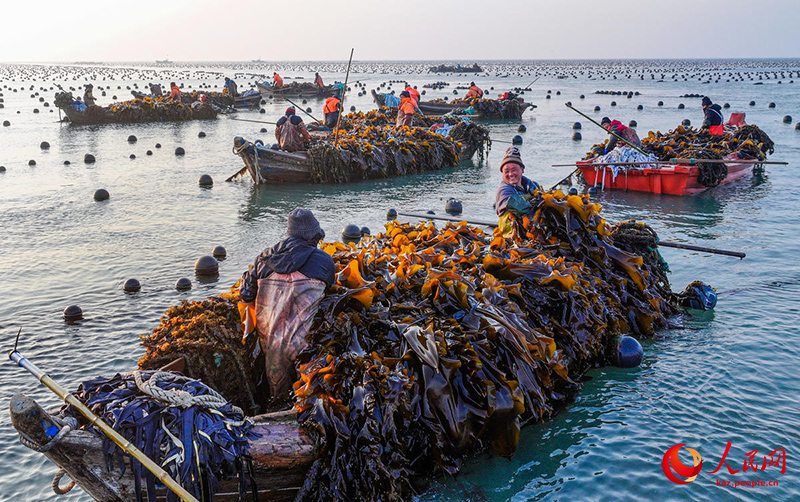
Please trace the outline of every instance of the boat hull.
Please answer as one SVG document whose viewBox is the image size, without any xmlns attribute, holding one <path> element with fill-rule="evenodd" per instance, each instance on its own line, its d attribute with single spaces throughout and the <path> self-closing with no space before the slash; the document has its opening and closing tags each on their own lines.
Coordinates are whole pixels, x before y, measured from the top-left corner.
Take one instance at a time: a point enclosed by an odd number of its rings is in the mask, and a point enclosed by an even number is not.
<svg viewBox="0 0 800 502">
<path fill-rule="evenodd" d="M 332 87 L 334 86 L 326 86 L 321 89 L 314 89 L 310 90 L 306 89 L 297 89 L 292 87 L 291 85 L 278 88 L 257 83 L 257 87 L 262 96 L 266 98 L 284 97 L 297 98 L 326 98 L 332 96 L 337 93 L 337 90 Z"/>
<path fill-rule="evenodd" d="M 578 167 L 589 186 L 601 186 L 605 189 L 616 190 L 625 190 L 682 196 L 693 195 L 704 191 L 710 188 L 698 183 L 699 166 L 685 165 L 666 166 L 659 168 L 631 169 L 627 170 L 621 169 L 615 179 L 611 166 L 594 166 L 590 160 L 578 162 Z M 733 160 L 727 164 L 728 174 L 726 178 L 720 182 L 720 185 L 729 183 L 748 175 L 752 172 L 754 164 L 746 163 L 738 163 Z"/>
</svg>

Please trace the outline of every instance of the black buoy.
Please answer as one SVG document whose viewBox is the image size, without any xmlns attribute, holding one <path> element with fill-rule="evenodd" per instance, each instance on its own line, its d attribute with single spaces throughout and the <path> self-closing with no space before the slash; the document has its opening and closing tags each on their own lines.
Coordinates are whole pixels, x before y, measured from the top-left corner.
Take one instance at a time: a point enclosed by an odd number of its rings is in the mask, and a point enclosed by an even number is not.
<svg viewBox="0 0 800 502">
<path fill-rule="evenodd" d="M 302 104 L 307 104 L 308 100 L 307 102 L 307 99 L 303 99 L 302 102 Z"/>
<path fill-rule="evenodd" d="M 6 167 L 4 166 L 0 166 L 0 172 L 6 172 Z"/>
<path fill-rule="evenodd" d="M 198 134 L 198 138 L 204 138 L 206 137 L 206 133 L 202 131 L 201 130 Z"/>
<path fill-rule="evenodd" d="M 684 109 L 685 107 L 686 106 L 682 103 L 681 103 L 678 105 L 678 109 Z"/>
<path fill-rule="evenodd" d="M 595 112 L 597 112 L 601 110 L 600 106 L 595 106 L 594 109 Z"/>
<path fill-rule="evenodd" d="M 749 106 L 755 106 L 756 102 L 755 104 L 755 101 L 750 101 L 749 104 Z"/>
<path fill-rule="evenodd" d="M 787 115 L 783 117 L 783 122 L 789 124 L 792 122 L 792 117 L 789 115 Z"/>
<path fill-rule="evenodd" d="M 664 105 L 663 101 L 658 101 L 657 106 L 662 106 Z"/>
<path fill-rule="evenodd" d="M 389 209 L 386 214 L 387 220 L 393 220 L 397 218 L 397 211 L 394 209 Z"/>
<path fill-rule="evenodd" d="M 266 133 L 268 132 L 267 128 L 262 127 L 260 130 L 260 133 Z"/>
<path fill-rule="evenodd" d="M 176 290 L 181 291 L 186 291 L 191 289 L 192 288 L 192 284 L 190 279 L 183 277 L 185 278 L 181 278 L 176 281 L 175 286 Z"/>
<path fill-rule="evenodd" d="M 30 161 L 29 159 L 28 165 L 30 166 L 34 166 L 36 165 L 36 161 L 32 159 Z"/>
<path fill-rule="evenodd" d="M 362 237 L 366 235 L 371 235 L 371 232 L 369 228 L 365 226 L 363 228 L 362 226 L 360 230 Z"/>
<path fill-rule="evenodd" d="M 75 305 L 71 305 L 64 309 L 63 313 L 64 321 L 70 322 L 77 321 L 83 319 L 83 314 L 82 310 L 79 306 Z"/>
<path fill-rule="evenodd" d="M 178 156 L 180 156 L 185 155 L 185 151 L 183 147 L 177 147 L 175 151 L 175 155 Z"/>
<path fill-rule="evenodd" d="M 84 155 L 84 161 L 86 164 L 90 164 L 95 162 L 96 160 L 94 156 L 94 155 L 88 153 Z"/>
<path fill-rule="evenodd" d="M 450 198 L 446 203 L 445 207 L 445 211 L 449 214 L 461 214 L 463 210 L 463 203 L 459 200 L 454 198 Z"/>
<path fill-rule="evenodd" d="M 10 121 L 6 120 L 4 121 L 3 122 L 3 126 L 7 127 L 11 125 Z"/>
<path fill-rule="evenodd" d="M 93 196 L 95 201 L 101 201 L 108 200 L 110 196 L 109 192 L 105 189 L 100 188 L 95 191 Z"/>
<path fill-rule="evenodd" d="M 568 192 L 569 195 L 578 195 L 578 189 L 575 187 L 571 187 Z"/>
<path fill-rule="evenodd" d="M 146 153 L 146 155 L 150 156 L 154 154 L 153 153 L 152 150 L 147 150 Z"/>
<path fill-rule="evenodd" d="M 40 143 L 40 149 L 45 150 L 50 148 L 50 144 L 46 141 L 44 141 Z"/>
<path fill-rule="evenodd" d="M 610 104 L 610 106 L 615 106 L 617 105 L 616 101 L 612 101 Z"/>
<path fill-rule="evenodd" d="M 579 122 L 574 122 L 572 128 L 576 130 L 580 130 L 582 127 L 581 123 Z"/>
<path fill-rule="evenodd" d="M 520 145 L 523 143 L 523 139 L 522 136 L 518 135 L 515 135 L 512 139 L 512 145 Z"/>
<path fill-rule="evenodd" d="M 213 186 L 213 180 L 211 176 L 207 174 L 202 174 L 204 175 L 201 175 L 198 181 L 199 185 L 204 187 Z"/>
<path fill-rule="evenodd" d="M 585 95 L 581 94 L 579 97 L 579 99 L 585 99 Z"/>
<path fill-rule="evenodd" d="M 629 123 L 629 127 L 633 128 L 637 127 L 638 124 L 636 120 L 631 120 Z"/>
<path fill-rule="evenodd" d="M 212 256 L 203 256 L 198 258 L 195 264 L 195 271 L 196 275 L 203 276 L 211 276 L 218 275 L 219 268 L 217 259 Z"/>
<path fill-rule="evenodd" d="M 133 160 L 134 158 L 135 160 L 136 156 L 135 154 L 131 154 L 130 153 L 129 158 Z"/>
<path fill-rule="evenodd" d="M 355 112 L 356 111 L 356 107 L 355 106 L 351 106 L 350 109 L 351 112 Z"/>
<path fill-rule="evenodd" d="M 691 121 L 688 119 L 684 119 L 681 123 L 682 126 L 686 126 L 687 127 L 691 126 Z"/>
<path fill-rule="evenodd" d="M 139 292 L 141 288 L 140 282 L 134 278 L 129 278 L 124 284 L 122 289 L 126 292 Z"/>
<path fill-rule="evenodd" d="M 342 228 L 341 235 L 341 240 L 346 244 L 350 242 L 358 243 L 361 237 L 361 228 L 353 224 L 349 224 Z"/>
<path fill-rule="evenodd" d="M 775 108 L 776 106 L 777 105 L 773 102 L 771 102 L 768 104 L 768 108 Z"/>
<path fill-rule="evenodd" d="M 266 112 L 267 111 L 263 108 L 262 107 L 259 111 L 260 114 L 265 114 Z"/>
<path fill-rule="evenodd" d="M 627 335 L 621 335 L 617 344 L 616 359 L 616 363 L 619 368 L 633 368 L 638 366 L 641 364 L 643 357 L 643 350 L 641 344 L 634 338 Z"/>
<path fill-rule="evenodd" d="M 525 133 L 527 129 L 525 125 L 524 124 L 520 124 L 518 127 L 518 132 L 523 133 Z"/>
<path fill-rule="evenodd" d="M 65 160 L 63 163 L 63 165 L 69 165 L 72 163 L 68 160 Z"/>
<path fill-rule="evenodd" d="M 728 103 L 724 103 L 723 108 L 726 109 L 730 108 L 730 104 Z"/>
<path fill-rule="evenodd" d="M 226 250 L 223 246 L 220 245 L 216 246 L 212 249 L 212 256 L 217 259 L 219 260 L 223 260 L 226 258 L 227 254 Z"/>
<path fill-rule="evenodd" d="M 156 143 L 155 146 L 156 149 L 160 149 L 161 148 L 161 144 L 160 143 Z"/>
<path fill-rule="evenodd" d="M 795 125 L 795 130 L 800 130 L 800 122 Z"/>
<path fill-rule="evenodd" d="M 577 132 L 574 132 L 572 136 L 572 140 L 577 141 L 578 141 L 582 140 L 582 136 L 581 133 L 576 131 Z"/>
<path fill-rule="evenodd" d="M 637 107 L 637 110 L 643 110 L 643 105 L 639 104 Z"/>
<path fill-rule="evenodd" d="M 134 135 L 129 135 L 127 139 L 128 142 L 131 143 L 136 143 L 137 141 L 137 137 Z"/>
</svg>

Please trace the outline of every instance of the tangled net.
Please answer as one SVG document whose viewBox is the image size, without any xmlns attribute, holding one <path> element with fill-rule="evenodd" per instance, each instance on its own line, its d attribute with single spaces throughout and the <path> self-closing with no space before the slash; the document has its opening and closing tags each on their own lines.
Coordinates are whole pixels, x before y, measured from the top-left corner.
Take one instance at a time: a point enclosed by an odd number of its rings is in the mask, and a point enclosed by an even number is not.
<svg viewBox="0 0 800 502">
<path fill-rule="evenodd" d="M 297 500 L 399 500 L 410 494 L 410 476 L 423 473 L 458 472 L 463 456 L 489 444 L 499 455 L 510 455 L 516 449 L 521 424 L 542 420 L 577 390 L 580 375 L 587 369 L 607 363 L 619 334 L 649 335 L 676 311 L 663 294 L 670 291 L 661 260 L 624 251 L 624 245 L 636 246 L 634 238 L 617 248 L 597 205 L 582 197 L 543 193 L 534 203 L 534 217 L 520 220 L 506 219 L 492 237 L 464 223 L 437 228 L 433 223 L 387 223 L 386 232 L 355 245 L 329 244 L 322 248 L 332 255 L 339 271 L 336 286 L 323 301 L 310 336 L 310 348 L 302 355 L 301 380 L 294 385 L 301 424 L 316 432 L 319 453 Z M 617 228 L 618 238 L 627 232 Z"/>
<path fill-rule="evenodd" d="M 85 117 L 95 122 L 118 123 L 134 123 L 172 121 L 201 120 L 216 118 L 216 111 L 208 104 L 188 105 L 171 100 L 168 96 L 156 97 L 149 96 L 112 104 L 107 107 L 102 107 L 94 105 L 90 106 L 83 112 Z M 74 98 L 70 92 L 61 92 L 56 94 L 53 104 L 62 109 L 73 106 Z"/>
<path fill-rule="evenodd" d="M 234 404 L 250 413 L 256 413 L 266 400 L 266 396 L 259 392 L 258 385 L 261 379 L 260 366 L 254 364 L 252 355 L 257 339 L 251 336 L 244 345 L 237 327 L 240 321 L 237 305 L 239 300 L 238 287 L 234 286 L 230 292 L 201 301 L 185 301 L 167 310 L 162 317 L 160 325 L 149 334 L 140 336 L 141 343 L 147 350 L 140 358 L 138 364 L 140 369 L 158 369 L 182 357 L 186 360 L 186 375 L 208 383 Z"/>
</svg>

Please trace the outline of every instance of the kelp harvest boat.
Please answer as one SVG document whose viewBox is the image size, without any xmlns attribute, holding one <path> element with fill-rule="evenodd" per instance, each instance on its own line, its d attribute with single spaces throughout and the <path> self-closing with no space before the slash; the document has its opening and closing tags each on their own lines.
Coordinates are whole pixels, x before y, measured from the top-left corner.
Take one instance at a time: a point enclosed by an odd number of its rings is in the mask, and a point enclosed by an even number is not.
<svg viewBox="0 0 800 502">
<path fill-rule="evenodd" d="M 327 85 L 321 88 L 310 82 L 292 82 L 281 87 L 277 87 L 267 82 L 262 83 L 257 83 L 257 87 L 262 96 L 266 98 L 288 97 L 289 98 L 326 98 L 341 93 L 342 84 Z"/>
<path fill-rule="evenodd" d="M 706 130 L 698 130 L 681 126 L 668 133 L 651 132 L 642 141 L 642 148 L 649 156 L 642 155 L 628 147 L 620 147 L 604 155 L 595 156 L 595 152 L 603 153 L 603 145 L 595 145 L 587 157 L 593 157 L 576 163 L 588 185 L 613 190 L 626 190 L 682 196 L 693 195 L 714 187 L 732 182 L 749 174 L 764 169 L 760 161 L 766 161 L 766 155 L 774 153 L 774 143 L 758 126 L 741 124 L 741 127 L 727 127 L 724 135 L 712 135 Z"/>
<path fill-rule="evenodd" d="M 190 104 L 199 100 L 201 96 L 205 96 L 206 100 L 223 111 L 231 107 L 238 108 L 260 108 L 260 104 L 262 99 L 261 95 L 258 91 L 248 90 L 233 97 L 229 94 L 225 92 L 210 92 L 196 91 L 181 94 L 181 102 L 185 104 Z M 131 91 L 132 96 L 137 99 L 154 98 L 153 94 L 148 94 L 137 91 Z"/>
<path fill-rule="evenodd" d="M 83 102 L 74 99 L 70 92 L 58 92 L 55 97 L 54 103 L 60 110 L 64 112 L 69 121 L 75 124 L 135 123 L 154 122 L 165 122 L 216 119 L 217 113 L 210 103 L 197 100 L 189 103 L 173 101 L 168 96 L 156 97 L 146 96 L 142 98 L 112 104 L 106 107 L 94 105 L 86 106 Z"/>
<path fill-rule="evenodd" d="M 202 500 L 232 500 L 256 491 L 258 500 L 340 501 L 359 500 L 402 500 L 412 496 L 411 479 L 446 473 L 456 475 L 465 456 L 490 447 L 499 455 L 511 456 L 517 448 L 521 426 L 545 420 L 578 392 L 584 371 L 610 363 L 629 367 L 620 347 L 665 327 L 685 297 L 672 293 L 654 232 L 641 223 L 627 222 L 611 226 L 599 216 L 600 207 L 586 198 L 555 192 L 535 196 L 529 216 L 504 218 L 492 235 L 463 222 L 439 227 L 429 221 L 412 224 L 388 222 L 385 232 L 355 244 L 323 243 L 321 248 L 334 258 L 337 279 L 320 304 L 297 367 L 299 375 L 291 393 L 295 411 L 254 417 L 249 425 L 238 418 L 259 412 L 259 403 L 269 399 L 258 386 L 264 356 L 253 356 L 254 336 L 241 343 L 238 289 L 201 302 L 184 302 L 168 310 L 157 329 L 142 338 L 147 353 L 139 359 L 140 373 L 85 381 L 74 394 L 144 451 Z M 18 394 L 11 402 L 12 422 L 29 446 L 40 450 L 97 501 L 131 502 L 145 496 L 152 502 L 164 491 L 134 462 L 106 444 L 90 424 L 66 408 L 58 415 L 44 413 L 33 401 Z M 221 402 L 203 385 L 167 371 L 152 373 L 152 369 L 182 358 L 187 377 L 199 379 L 231 402 Z M 182 403 L 167 394 L 176 388 L 190 393 Z"/>
<path fill-rule="evenodd" d="M 500 100 L 472 98 L 470 99 L 455 99 L 451 101 L 442 100 L 420 101 L 417 106 L 424 114 L 443 115 L 447 114 L 458 115 L 465 115 L 478 120 L 516 120 L 521 119 L 524 112 L 529 108 L 537 108 L 531 103 L 526 103 L 520 98 Z M 387 95 L 377 93 L 372 89 L 372 95 L 375 102 L 379 107 L 387 107 Z"/>
<path fill-rule="evenodd" d="M 459 64 L 454 66 L 444 65 L 446 64 L 441 64 L 437 66 L 429 67 L 428 72 L 431 73 L 480 73 L 484 71 L 477 63 L 473 63 L 472 67 L 463 67 Z"/>
<path fill-rule="evenodd" d="M 477 153 L 481 160 L 490 143 L 488 129 L 477 124 L 453 118 L 418 117 L 418 124 L 428 125 L 397 131 L 392 124 L 396 115 L 372 111 L 365 114 L 359 112 L 342 117 L 342 129 L 336 139 L 331 135 L 314 138 L 306 151 L 286 152 L 248 141 L 240 137 L 234 139 L 233 152 L 244 160 L 246 170 L 256 183 L 304 182 L 333 183 L 400 176 L 426 171 L 454 167 L 470 159 Z M 438 126 L 435 133 L 430 130 L 435 122 Z"/>
</svg>

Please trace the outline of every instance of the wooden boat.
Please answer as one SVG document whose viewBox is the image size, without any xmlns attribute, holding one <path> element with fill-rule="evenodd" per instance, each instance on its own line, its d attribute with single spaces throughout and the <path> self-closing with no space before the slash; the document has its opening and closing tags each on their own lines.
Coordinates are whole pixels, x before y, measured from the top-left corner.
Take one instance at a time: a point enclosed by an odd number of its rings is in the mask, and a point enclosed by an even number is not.
<svg viewBox="0 0 800 502">
<path fill-rule="evenodd" d="M 322 88 L 318 88 L 312 84 L 292 82 L 279 88 L 274 86 L 257 83 L 257 87 L 262 96 L 266 98 L 284 97 L 295 98 L 326 98 L 335 95 L 340 90 L 332 85 L 328 85 Z"/>
<path fill-rule="evenodd" d="M 74 124 L 83 125 L 95 124 L 118 123 L 170 122 L 181 121 L 216 119 L 217 112 L 207 103 L 194 107 L 188 104 L 178 104 L 163 98 L 147 98 L 147 100 L 133 100 L 104 107 L 94 105 L 87 107 L 81 103 L 74 101 L 71 93 L 65 92 L 56 93 L 54 102 L 55 106 L 66 115 L 67 119 Z M 76 107 L 76 102 L 81 108 Z"/>
<path fill-rule="evenodd" d="M 489 106 L 483 107 L 483 110 L 475 110 L 474 113 L 469 114 L 465 111 L 471 107 L 461 103 L 457 103 L 434 101 L 420 101 L 418 104 L 418 109 L 427 115 L 443 115 L 447 114 L 460 115 L 466 115 L 476 120 L 486 120 L 521 119 L 522 115 L 526 109 L 537 107 L 531 103 L 527 103 L 519 99 L 514 100 L 485 100 L 493 103 L 496 106 Z M 376 93 L 373 89 L 372 92 L 373 99 L 378 106 L 385 106 L 385 95 Z M 490 110 L 487 114 L 486 110 Z"/>
<path fill-rule="evenodd" d="M 428 71 L 434 73 L 480 73 L 484 71 L 476 62 L 470 67 L 462 67 L 461 65 L 451 66 L 445 65 L 443 64 L 429 68 Z"/>
<path fill-rule="evenodd" d="M 259 501 L 292 501 L 303 483 L 310 467 L 315 458 L 313 441 L 299 425 L 294 411 L 288 410 L 259 415 L 248 419 L 254 423 L 253 431 L 261 436 L 257 439 L 250 440 L 249 452 L 253 459 L 255 478 Z M 103 445 L 103 437 L 98 433 L 88 430 L 75 430 L 68 433 L 50 449 L 42 453 L 60 468 L 82 489 L 95 500 L 102 502 L 136 502 L 135 482 L 129 457 L 125 456 L 125 471 L 123 475 L 118 469 L 108 470 Z M 15 394 L 10 401 L 10 413 L 13 426 L 39 447 L 46 445 L 53 437 L 48 428 L 60 428 L 58 414 L 45 411 L 32 399 L 22 394 Z M 231 480 L 224 483 L 213 499 L 222 502 L 240 501 L 238 480 Z M 172 370 L 185 366 L 184 359 L 180 359 L 169 366 Z M 162 487 L 158 499 L 166 494 Z M 145 493 L 143 499 L 148 500 Z"/>
<path fill-rule="evenodd" d="M 625 190 L 682 196 L 687 195 L 693 195 L 704 191 L 709 188 L 698 182 L 700 167 L 695 165 L 667 165 L 650 168 L 636 169 L 619 166 L 618 176 L 614 177 L 611 166 L 593 165 L 591 160 L 577 162 L 580 171 L 589 186 L 601 186 L 605 189 L 618 190 Z M 738 158 L 733 154 L 725 159 L 731 162 L 726 163 L 728 174 L 719 184 L 726 184 L 741 178 L 758 168 L 759 164 L 737 162 Z"/>
</svg>

